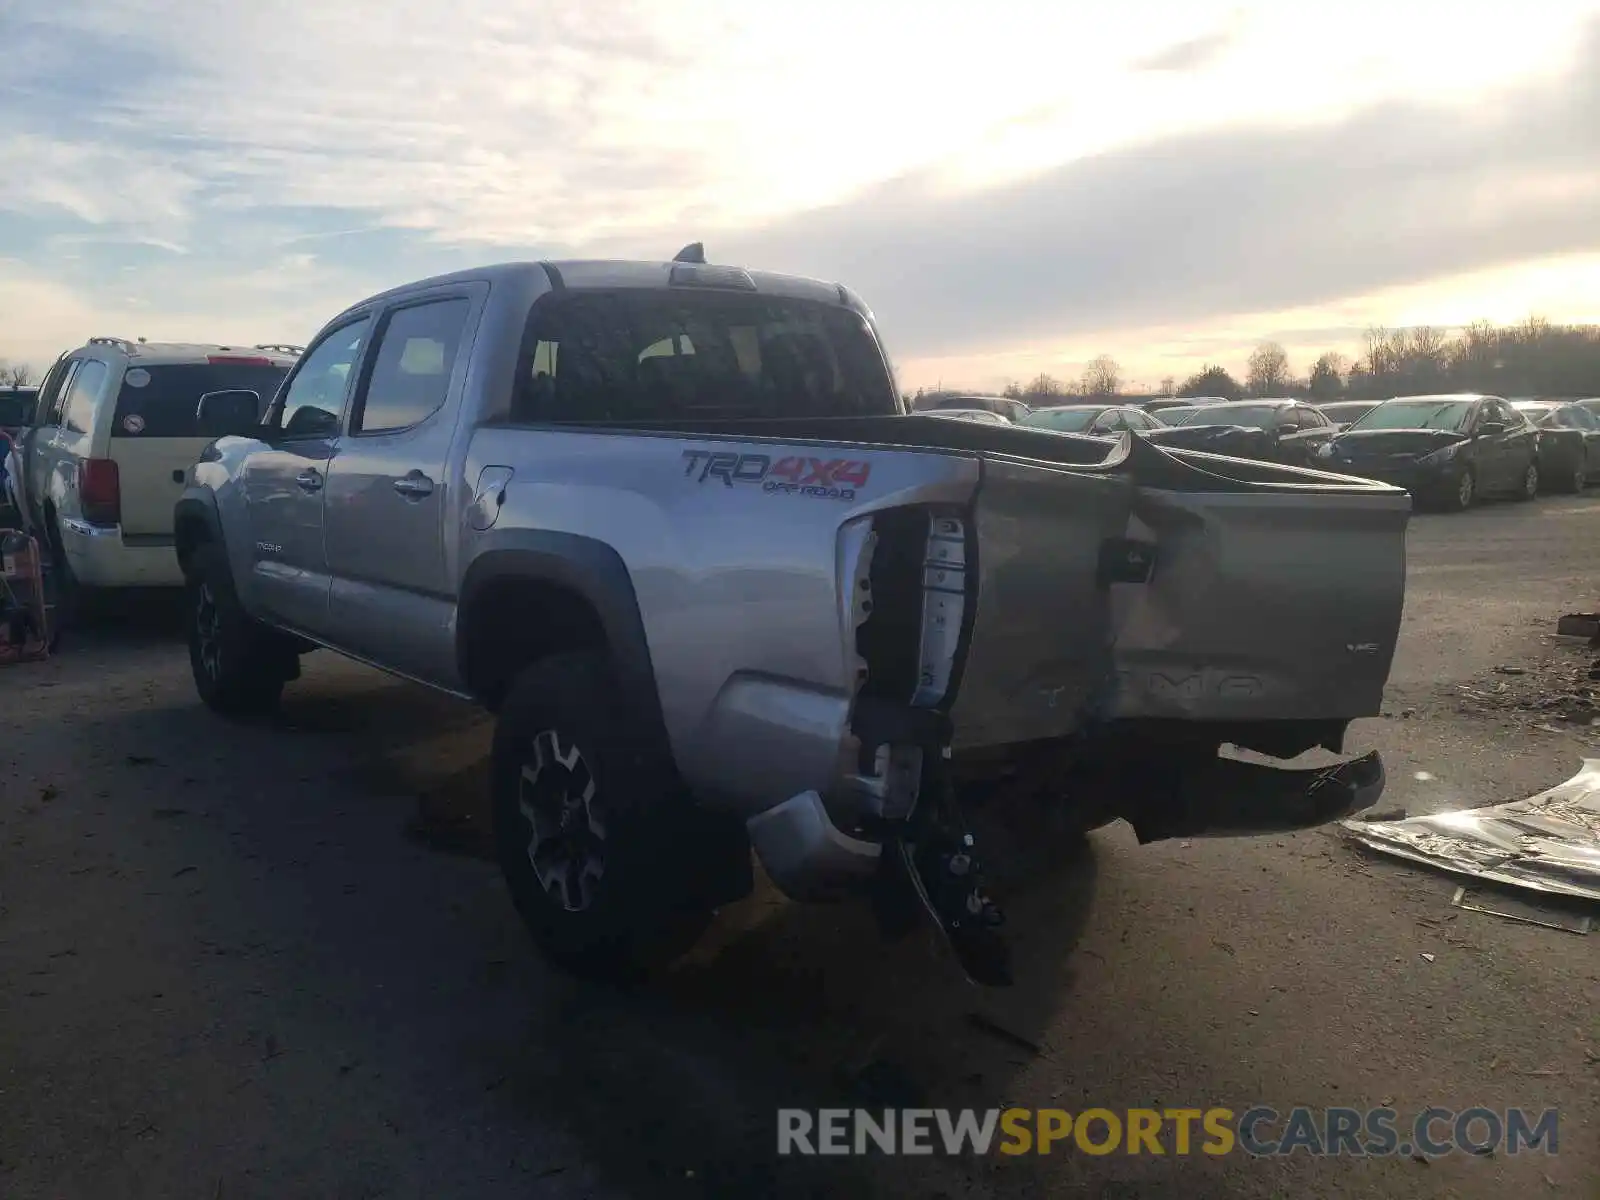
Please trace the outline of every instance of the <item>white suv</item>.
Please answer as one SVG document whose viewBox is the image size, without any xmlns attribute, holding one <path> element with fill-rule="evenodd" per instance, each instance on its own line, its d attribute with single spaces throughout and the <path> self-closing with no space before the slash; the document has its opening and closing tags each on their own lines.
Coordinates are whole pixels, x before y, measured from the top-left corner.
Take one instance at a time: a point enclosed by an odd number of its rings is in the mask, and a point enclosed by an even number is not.
<svg viewBox="0 0 1600 1200">
<path fill-rule="evenodd" d="M 300 349 L 281 345 L 242 347 L 134 342 L 98 336 L 59 358 L 41 383 L 32 425 L 20 436 L 17 457 L 22 476 L 18 489 L 28 522 L 46 544 L 68 587 L 179 586 L 183 581 L 173 546 L 173 509 L 191 465 L 216 433 L 203 428 L 197 413 L 201 396 L 217 392 L 253 392 L 263 413 Z"/>
</svg>

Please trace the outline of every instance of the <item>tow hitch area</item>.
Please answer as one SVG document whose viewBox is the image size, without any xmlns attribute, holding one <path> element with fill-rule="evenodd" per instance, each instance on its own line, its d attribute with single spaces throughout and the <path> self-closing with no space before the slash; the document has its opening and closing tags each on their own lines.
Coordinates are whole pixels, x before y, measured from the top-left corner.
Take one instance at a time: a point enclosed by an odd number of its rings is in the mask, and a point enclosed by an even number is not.
<svg viewBox="0 0 1600 1200">
<path fill-rule="evenodd" d="M 934 921 L 970 981 L 985 986 L 1008 986 L 1013 983 L 1009 944 L 1001 930 L 1005 922 L 1003 911 L 984 891 L 975 841 L 960 811 L 949 769 L 949 749 L 940 747 L 925 754 L 921 788 L 909 817 L 890 828 L 889 852 L 882 856 L 872 900 L 884 936 L 894 938 L 909 932 L 922 912 Z"/>
</svg>

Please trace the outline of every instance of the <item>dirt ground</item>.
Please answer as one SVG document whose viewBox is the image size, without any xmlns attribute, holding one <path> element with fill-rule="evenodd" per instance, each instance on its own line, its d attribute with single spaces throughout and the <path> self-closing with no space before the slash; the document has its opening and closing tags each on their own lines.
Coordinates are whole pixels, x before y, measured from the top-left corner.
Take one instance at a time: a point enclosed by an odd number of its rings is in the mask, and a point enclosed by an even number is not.
<svg viewBox="0 0 1600 1200">
<path fill-rule="evenodd" d="M 1355 850 L 1329 828 L 1281 838 L 1138 845 L 1123 825 L 1097 832 L 1082 859 L 1013 908 L 1022 978 L 1005 993 L 971 989 L 921 936 L 882 948 L 863 910 L 793 907 L 766 890 L 722 915 L 711 937 L 663 981 L 630 994 L 575 983 L 543 965 L 522 933 L 493 868 L 478 858 L 471 819 L 489 727 L 475 710 L 318 654 L 273 725 L 227 725 L 199 707 L 170 610 L 161 599 L 124 602 L 46 664 L 0 670 L 0 1196 L 12 1198 L 856 1196 L 1451 1197 L 1600 1196 L 1600 934 L 1582 937 L 1452 909 L 1453 880 Z M 1600 499 L 1588 496 L 1414 519 L 1405 630 L 1384 717 L 1361 723 L 1354 742 L 1384 750 L 1391 782 L 1384 804 L 1417 812 L 1523 797 L 1569 777 L 1600 741 L 1582 703 L 1594 650 L 1549 636 L 1561 612 L 1600 608 Z M 1560 1153 L 1411 1159 L 1089 1156 L 1073 1151 L 1016 1159 L 775 1159 L 776 1107 L 914 1104 L 1090 1107 L 1330 1106 L 1560 1107 Z M 974 1013 L 1023 1039 L 997 1037 Z"/>
</svg>

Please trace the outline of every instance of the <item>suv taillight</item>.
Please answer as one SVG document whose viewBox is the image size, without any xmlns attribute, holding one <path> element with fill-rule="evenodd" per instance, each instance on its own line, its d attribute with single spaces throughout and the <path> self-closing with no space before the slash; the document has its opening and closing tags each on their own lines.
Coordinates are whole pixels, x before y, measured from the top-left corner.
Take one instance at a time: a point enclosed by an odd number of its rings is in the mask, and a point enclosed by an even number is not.
<svg viewBox="0 0 1600 1200">
<path fill-rule="evenodd" d="M 120 481 L 117 463 L 110 459 L 88 459 L 80 462 L 78 468 L 77 487 L 82 518 L 90 524 L 100 526 L 116 526 L 120 521 Z"/>
</svg>

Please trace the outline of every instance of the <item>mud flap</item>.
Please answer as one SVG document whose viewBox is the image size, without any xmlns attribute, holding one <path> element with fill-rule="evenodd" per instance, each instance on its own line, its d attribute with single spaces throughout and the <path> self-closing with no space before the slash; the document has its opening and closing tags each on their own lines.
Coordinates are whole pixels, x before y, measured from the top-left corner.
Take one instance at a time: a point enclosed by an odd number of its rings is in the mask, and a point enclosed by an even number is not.
<svg viewBox="0 0 1600 1200">
<path fill-rule="evenodd" d="M 1384 792 L 1385 772 L 1379 753 L 1375 751 L 1328 767 L 1290 767 L 1231 758 L 1192 759 L 1143 772 L 1140 805 L 1126 814 L 1140 843 L 1176 838 L 1250 836 L 1294 831 L 1330 823 L 1372 806 Z"/>
</svg>

